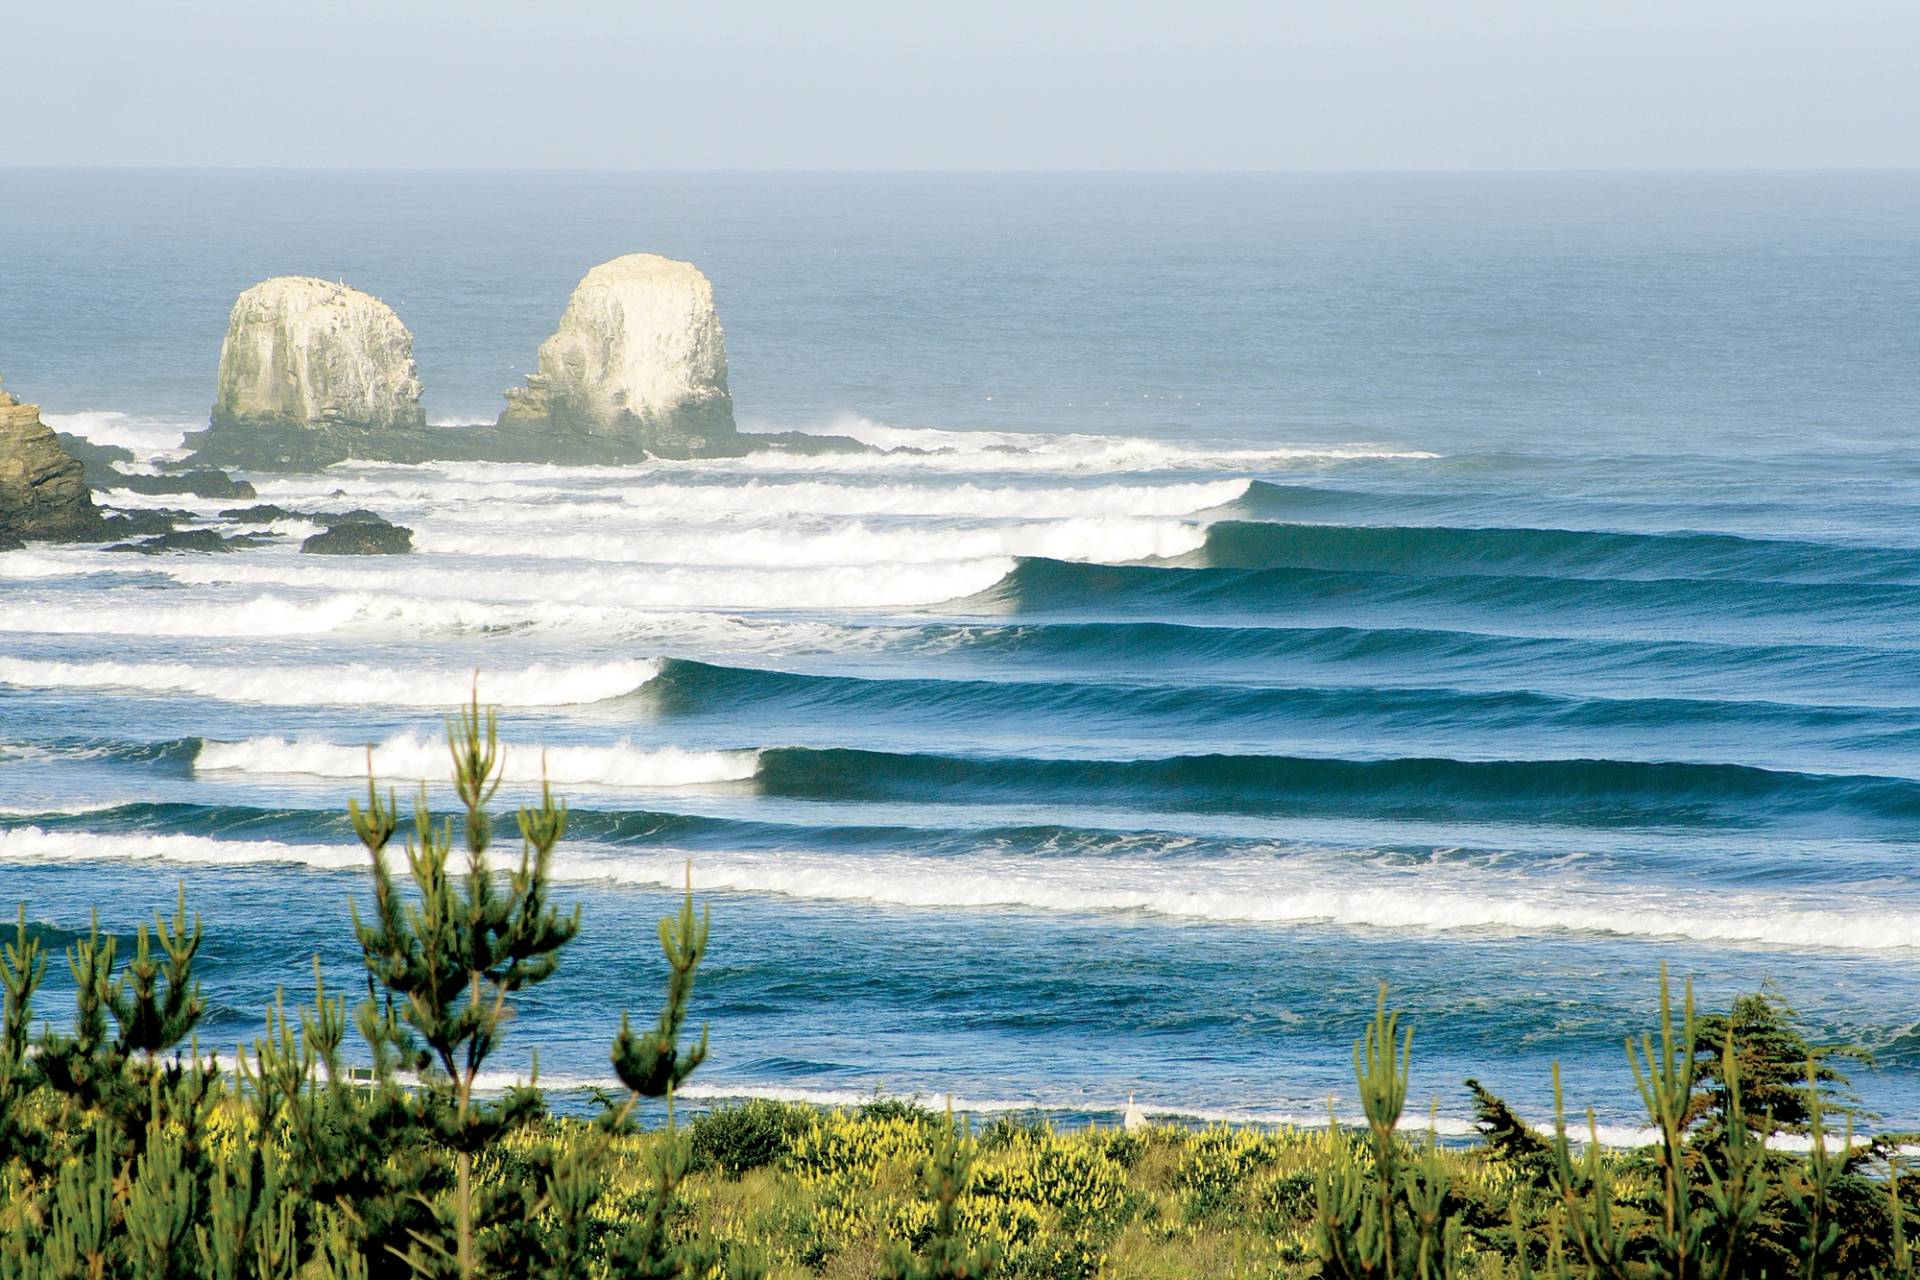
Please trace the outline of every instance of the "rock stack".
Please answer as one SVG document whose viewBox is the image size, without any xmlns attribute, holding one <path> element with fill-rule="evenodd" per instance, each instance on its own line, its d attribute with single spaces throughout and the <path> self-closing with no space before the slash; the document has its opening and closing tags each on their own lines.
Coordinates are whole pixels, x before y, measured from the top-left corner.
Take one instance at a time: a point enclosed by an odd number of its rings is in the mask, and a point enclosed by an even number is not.
<svg viewBox="0 0 1920 1280">
<path fill-rule="evenodd" d="M 216 399 L 209 430 L 195 435 L 193 464 L 268 469 L 317 469 L 352 456 L 386 456 L 395 440 L 416 440 L 426 426 L 411 334 L 386 302 L 344 284 L 305 276 L 280 276 L 263 281 L 238 295 L 220 353 Z"/>
<path fill-rule="evenodd" d="M 709 280 L 692 264 L 652 254 L 630 254 L 593 267 L 575 289 L 556 331 L 540 346 L 536 371 L 528 376 L 526 386 L 508 391 L 508 406 L 498 422 L 502 433 L 530 429 L 547 434 L 559 454 L 589 452 L 680 457 L 741 453 L 728 383 L 724 339 Z"/>
<path fill-rule="evenodd" d="M 84 540 L 103 536 L 102 517 L 93 504 L 81 463 L 67 453 L 52 430 L 41 421 L 38 405 L 24 404 L 0 388 L 0 549 L 18 548 L 26 540 Z"/>
</svg>

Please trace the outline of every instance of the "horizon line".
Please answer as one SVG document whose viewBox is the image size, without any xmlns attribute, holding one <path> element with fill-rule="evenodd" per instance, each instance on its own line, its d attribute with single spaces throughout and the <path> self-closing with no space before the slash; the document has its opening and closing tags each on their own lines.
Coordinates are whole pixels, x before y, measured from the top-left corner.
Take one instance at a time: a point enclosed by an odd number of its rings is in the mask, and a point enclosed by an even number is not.
<svg viewBox="0 0 1920 1280">
<path fill-rule="evenodd" d="M 44 163 L 0 161 L 0 172 L 112 173 L 502 174 L 712 176 L 1224 176 L 1443 176 L 1658 175 L 1911 174 L 1920 172 L 1920 165 L 1743 165 L 1371 167 L 1005 167 L 780 167 L 776 166 L 688 167 L 475 166 L 182 164 Z"/>
</svg>

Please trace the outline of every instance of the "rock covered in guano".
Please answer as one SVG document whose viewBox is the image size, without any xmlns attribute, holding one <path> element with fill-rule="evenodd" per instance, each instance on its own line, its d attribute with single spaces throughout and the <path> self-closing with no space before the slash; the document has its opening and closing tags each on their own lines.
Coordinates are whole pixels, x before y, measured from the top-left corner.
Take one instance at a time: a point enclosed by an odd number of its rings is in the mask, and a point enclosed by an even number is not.
<svg viewBox="0 0 1920 1280">
<path fill-rule="evenodd" d="M 101 536 L 103 521 L 91 498 L 82 463 L 68 454 L 52 430 L 41 421 L 38 405 L 24 404 L 0 388 L 0 549 L 19 546 L 25 539 L 78 540 Z"/>
<path fill-rule="evenodd" d="M 270 278 L 242 292 L 234 304 L 219 360 L 213 428 L 254 425 L 315 427 L 416 428 L 424 425 L 420 383 L 412 353 L 413 337 L 386 302 L 344 284 L 302 275 Z"/>
<path fill-rule="evenodd" d="M 652 254 L 630 254 L 593 267 L 574 290 L 556 331 L 540 346 L 536 371 L 528 376 L 526 387 L 507 391 L 508 405 L 498 424 L 503 428 L 530 426 L 583 435 L 669 457 L 739 451 L 723 337 L 709 280 L 692 264 Z"/>
</svg>

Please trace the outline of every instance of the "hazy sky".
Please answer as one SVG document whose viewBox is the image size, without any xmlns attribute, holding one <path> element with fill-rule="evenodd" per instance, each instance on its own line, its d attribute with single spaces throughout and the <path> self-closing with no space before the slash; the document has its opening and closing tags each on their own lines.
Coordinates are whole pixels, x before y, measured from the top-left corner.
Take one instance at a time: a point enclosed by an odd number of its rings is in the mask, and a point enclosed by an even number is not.
<svg viewBox="0 0 1920 1280">
<path fill-rule="evenodd" d="M 1913 0 L 1453 0 L 1082 0 L 972 0 L 936 5 L 900 0 L 540 0 L 109 0 L 0 0 L 0 165 L 676 168 L 1519 168 L 1920 166 L 1920 4 Z"/>
</svg>

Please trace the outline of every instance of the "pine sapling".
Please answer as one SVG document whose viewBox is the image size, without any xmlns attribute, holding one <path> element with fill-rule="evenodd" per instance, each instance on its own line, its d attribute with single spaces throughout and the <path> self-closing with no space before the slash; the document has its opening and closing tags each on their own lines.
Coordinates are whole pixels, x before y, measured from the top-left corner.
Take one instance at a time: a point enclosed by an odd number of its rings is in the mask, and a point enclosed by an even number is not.
<svg viewBox="0 0 1920 1280">
<path fill-rule="evenodd" d="M 1626 1043 L 1627 1055 L 1648 1116 L 1659 1137 L 1654 1152 L 1660 1178 L 1660 1213 L 1652 1234 L 1657 1263 L 1671 1280 L 1692 1280 L 1699 1275 L 1704 1224 L 1694 1213 L 1685 1157 L 1686 1132 L 1690 1124 L 1695 1080 L 1697 1027 L 1691 981 L 1685 986 L 1683 1015 L 1678 1023 L 1674 1020 L 1668 976 L 1664 962 L 1660 970 L 1659 1041 L 1657 1048 L 1651 1035 L 1643 1034 L 1637 1045 L 1630 1037 Z"/>
<path fill-rule="evenodd" d="M 918 1256 L 906 1242 L 895 1242 L 888 1251 L 880 1273 L 884 1280 L 980 1280 L 993 1274 L 999 1260 L 991 1246 L 971 1244 L 963 1219 L 962 1203 L 971 1177 L 974 1143 L 957 1124 L 949 1101 L 945 1120 L 922 1172 L 924 1193 L 933 1201 L 934 1214 L 929 1235 Z"/>
<path fill-rule="evenodd" d="M 414 833 L 404 843 L 413 900 L 402 898 L 385 852 L 399 825 L 390 795 L 384 803 L 370 777 L 367 807 L 351 806 L 353 826 L 372 859 L 374 919 L 362 920 L 356 907 L 353 920 L 367 970 L 397 1004 L 397 1018 L 382 1028 L 370 1013 L 375 1040 L 395 1035 L 406 1066 L 418 1072 L 437 1137 L 454 1153 L 453 1250 L 417 1235 L 414 1262 L 425 1269 L 447 1261 L 461 1280 L 472 1280 L 480 1268 L 476 1242 L 481 1224 L 473 1176 L 474 1155 L 506 1132 L 527 1122 L 542 1108 L 534 1088 L 517 1088 L 491 1103 L 476 1098 L 476 1082 L 504 1035 L 513 995 L 552 976 L 562 948 L 578 933 L 579 911 L 563 917 L 548 901 L 551 853 L 566 828 L 566 811 L 543 782 L 539 806 L 518 811 L 522 853 L 503 879 L 490 863 L 491 821 L 486 809 L 500 786 L 503 762 L 494 711 L 482 712 L 476 691 L 470 704 L 447 723 L 455 793 L 464 810 L 465 867 L 453 868 L 453 819 L 435 822 L 423 788 L 414 810 Z"/>
</svg>

